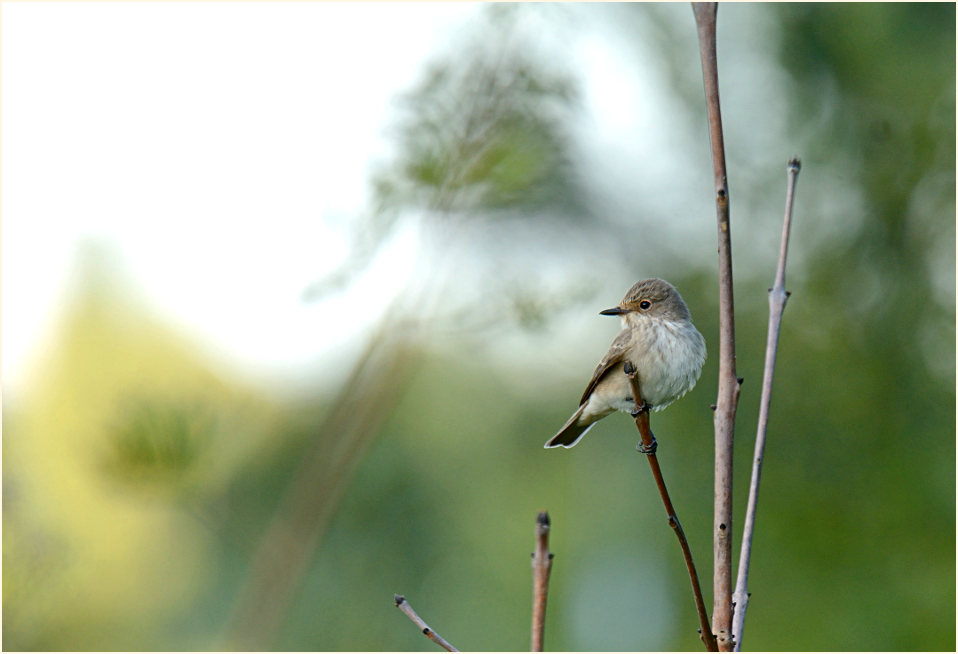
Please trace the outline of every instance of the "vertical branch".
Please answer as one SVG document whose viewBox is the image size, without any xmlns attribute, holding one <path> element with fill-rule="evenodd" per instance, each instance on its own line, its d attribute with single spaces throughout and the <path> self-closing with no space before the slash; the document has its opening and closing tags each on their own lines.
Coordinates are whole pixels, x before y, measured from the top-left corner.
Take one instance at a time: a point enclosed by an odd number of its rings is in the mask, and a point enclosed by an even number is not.
<svg viewBox="0 0 958 654">
<path fill-rule="evenodd" d="M 717 3 L 692 3 L 693 11 L 697 27 L 703 74 L 714 173 L 718 234 L 718 255 L 720 348 L 718 394 L 714 414 L 715 448 L 715 495 L 713 540 L 714 544 L 713 623 L 712 627 L 722 651 L 731 651 L 732 589 L 731 540 L 732 502 L 732 477 L 734 422 L 741 382 L 735 370 L 734 316 L 733 285 L 728 191 L 718 83 L 716 44 L 716 25 Z"/>
<path fill-rule="evenodd" d="M 537 515 L 536 526 L 536 548 L 532 556 L 533 580 L 533 606 L 531 652 L 543 652 L 545 616 L 548 588 L 553 556 L 548 547 L 548 542 L 550 527 L 550 520 L 547 512 L 542 512 Z"/>
<path fill-rule="evenodd" d="M 789 293 L 785 289 L 785 271 L 795 188 L 801 164 L 796 157 L 788 162 L 786 200 L 781 243 L 774 286 L 769 289 L 769 321 L 765 361 L 756 440 L 747 508 L 745 518 L 736 585 L 734 594 L 735 612 L 733 622 L 733 631 L 735 651 L 740 650 L 749 595 L 747 586 L 758 493 L 765 447 L 768 419 L 778 342 L 782 317 Z"/>
<path fill-rule="evenodd" d="M 708 651 L 718 651 L 718 645 L 709 625 L 709 620 L 699 580 L 688 541 L 671 502 L 656 455 L 657 444 L 650 428 L 648 408 L 642 398 L 635 368 L 631 362 L 626 362 L 625 372 L 629 380 L 635 404 L 632 414 L 642 440 L 636 450 L 647 455 L 651 470 L 668 516 L 669 524 L 673 529 L 679 541 L 687 567 L 700 624 L 699 634 Z"/>
</svg>

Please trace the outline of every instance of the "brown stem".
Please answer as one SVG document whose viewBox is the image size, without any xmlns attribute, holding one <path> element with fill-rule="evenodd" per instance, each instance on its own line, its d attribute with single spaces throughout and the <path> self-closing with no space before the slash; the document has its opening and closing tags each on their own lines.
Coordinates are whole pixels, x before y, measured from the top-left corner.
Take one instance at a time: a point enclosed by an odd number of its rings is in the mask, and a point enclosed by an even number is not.
<svg viewBox="0 0 958 654">
<path fill-rule="evenodd" d="M 550 527 L 550 520 L 547 512 L 540 512 L 537 517 L 536 524 L 536 549 L 532 556 L 533 578 L 533 603 L 531 652 L 543 652 L 544 629 L 549 577 L 550 577 L 553 555 L 548 548 L 548 542 Z"/>
<path fill-rule="evenodd" d="M 718 393 L 714 414 L 715 448 L 715 496 L 713 537 L 714 567 L 713 629 L 722 651 L 730 651 L 733 647 L 731 635 L 732 610 L 732 549 L 731 536 L 732 514 L 732 477 L 734 422 L 741 382 L 735 370 L 734 315 L 733 286 L 728 189 L 719 95 L 716 48 L 716 25 L 717 3 L 692 3 L 697 28 L 702 64 L 714 175 L 718 231 L 719 323 L 720 339 Z"/>
<path fill-rule="evenodd" d="M 673 528 L 678 539 L 686 562 L 700 624 L 699 633 L 708 651 L 718 651 L 718 646 L 709 624 L 708 614 L 704 601 L 699 580 L 688 541 L 672 504 L 655 452 L 657 446 L 649 425 L 649 413 L 641 394 L 635 370 L 632 366 L 627 366 L 626 373 L 629 379 L 635 404 L 633 416 L 642 440 L 639 450 L 647 455 L 651 470 L 668 516 L 669 525 Z"/>
<path fill-rule="evenodd" d="M 788 162 L 786 200 L 781 243 L 774 285 L 769 290 L 769 323 L 760 407 L 748 501 L 744 525 L 735 592 L 733 596 L 735 607 L 733 630 L 735 652 L 740 651 L 749 596 L 747 587 L 758 494 L 765 448 L 768 418 L 782 316 L 789 293 L 785 289 L 785 270 L 795 187 L 801 164 L 796 157 Z"/>
<path fill-rule="evenodd" d="M 395 605 L 407 615 L 421 630 L 423 634 L 431 640 L 450 652 L 458 652 L 459 650 L 454 647 L 428 626 L 415 612 L 403 596 L 396 594 L 394 598 Z"/>
</svg>

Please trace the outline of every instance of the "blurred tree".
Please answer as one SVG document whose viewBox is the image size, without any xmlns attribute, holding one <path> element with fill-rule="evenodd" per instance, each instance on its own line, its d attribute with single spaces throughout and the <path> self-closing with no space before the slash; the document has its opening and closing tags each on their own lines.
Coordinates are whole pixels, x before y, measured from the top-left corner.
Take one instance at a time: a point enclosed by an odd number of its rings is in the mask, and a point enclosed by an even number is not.
<svg viewBox="0 0 958 654">
<path fill-rule="evenodd" d="M 39 367 L 28 400 L 11 412 L 4 405 L 3 632 L 5 647 L 19 650 L 140 649 L 163 637 L 163 623 L 200 592 L 215 569 L 209 508 L 233 475 L 237 465 L 262 447 L 272 408 L 239 384 L 223 380 L 187 340 L 156 318 L 124 283 L 122 268 L 111 249 L 90 243 L 81 254 L 75 275 L 77 290 Z"/>
<path fill-rule="evenodd" d="M 408 287 L 388 304 L 323 423 L 303 453 L 303 463 L 293 478 L 252 562 L 249 578 L 242 590 L 227 635 L 227 647 L 245 649 L 271 648 L 292 598 L 361 457 L 403 393 L 426 339 L 440 330 L 478 329 L 513 319 L 532 325 L 545 297 L 530 301 L 523 286 L 508 289 L 497 278 L 482 280 L 484 312 L 475 312 L 476 297 L 462 297 L 465 258 L 477 252 L 472 222 L 527 220 L 529 211 L 573 216 L 582 210 L 570 164 L 569 141 L 563 129 L 576 98 L 575 85 L 567 73 L 554 69 L 525 48 L 520 32 L 525 7 L 495 4 L 485 11 L 485 24 L 476 26 L 454 57 L 428 67 L 422 83 L 402 100 L 396 161 L 374 178 L 374 208 L 357 226 L 354 249 L 343 269 L 311 288 L 307 296 L 314 299 L 351 283 L 397 230 L 415 223 L 422 252 Z M 375 309 L 382 299 L 370 298 Z"/>
<path fill-rule="evenodd" d="M 845 619 L 861 626 L 843 631 L 838 620 L 826 630 L 821 641 L 809 640 L 797 646 L 884 649 L 954 649 L 955 586 L 939 583 L 955 576 L 954 380 L 955 344 L 955 6 L 951 4 L 891 4 L 883 5 L 782 5 L 780 62 L 798 83 L 793 121 L 820 117 L 806 145 L 809 156 L 845 186 L 858 189 L 861 213 L 855 229 L 824 244 L 808 274 L 806 290 L 810 298 L 792 317 L 794 343 L 842 374 L 837 379 L 795 351 L 788 357 L 793 376 L 816 388 L 817 424 L 809 433 L 808 446 L 824 458 L 816 467 L 822 498 L 812 503 L 795 485 L 782 500 L 804 503 L 807 510 L 846 516 L 849 525 L 812 534 L 792 531 L 796 548 L 818 550 L 825 539 L 839 539 L 852 557 L 836 571 L 824 548 L 813 564 L 836 573 L 835 584 L 856 589 L 831 596 L 858 609 Z M 754 647 L 771 646 L 770 632 L 783 625 L 771 619 L 754 630 Z M 907 589 L 914 586 L 928 591 L 917 596 Z M 897 606 L 895 598 L 910 598 Z"/>
</svg>

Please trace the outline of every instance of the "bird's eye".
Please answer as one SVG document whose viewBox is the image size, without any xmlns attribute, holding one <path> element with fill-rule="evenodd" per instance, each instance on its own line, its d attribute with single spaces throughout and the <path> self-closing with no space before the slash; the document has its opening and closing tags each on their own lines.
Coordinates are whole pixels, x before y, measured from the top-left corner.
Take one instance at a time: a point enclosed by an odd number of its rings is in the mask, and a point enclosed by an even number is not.
<svg viewBox="0 0 958 654">
<path fill-rule="evenodd" d="M 651 302 L 647 300 L 644 300 L 639 303 L 639 307 L 643 310 L 646 310 L 650 308 L 651 304 Z"/>
</svg>

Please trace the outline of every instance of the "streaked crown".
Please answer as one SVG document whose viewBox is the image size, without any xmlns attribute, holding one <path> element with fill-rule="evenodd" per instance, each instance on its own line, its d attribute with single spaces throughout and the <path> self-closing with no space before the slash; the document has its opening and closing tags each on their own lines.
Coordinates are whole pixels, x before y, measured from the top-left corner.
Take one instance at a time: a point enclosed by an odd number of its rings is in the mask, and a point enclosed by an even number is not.
<svg viewBox="0 0 958 654">
<path fill-rule="evenodd" d="M 670 320 L 690 320 L 691 316 L 686 304 L 677 290 L 671 284 L 664 280 L 654 278 L 639 281 L 631 287 L 619 305 L 620 310 L 655 316 Z"/>
</svg>

